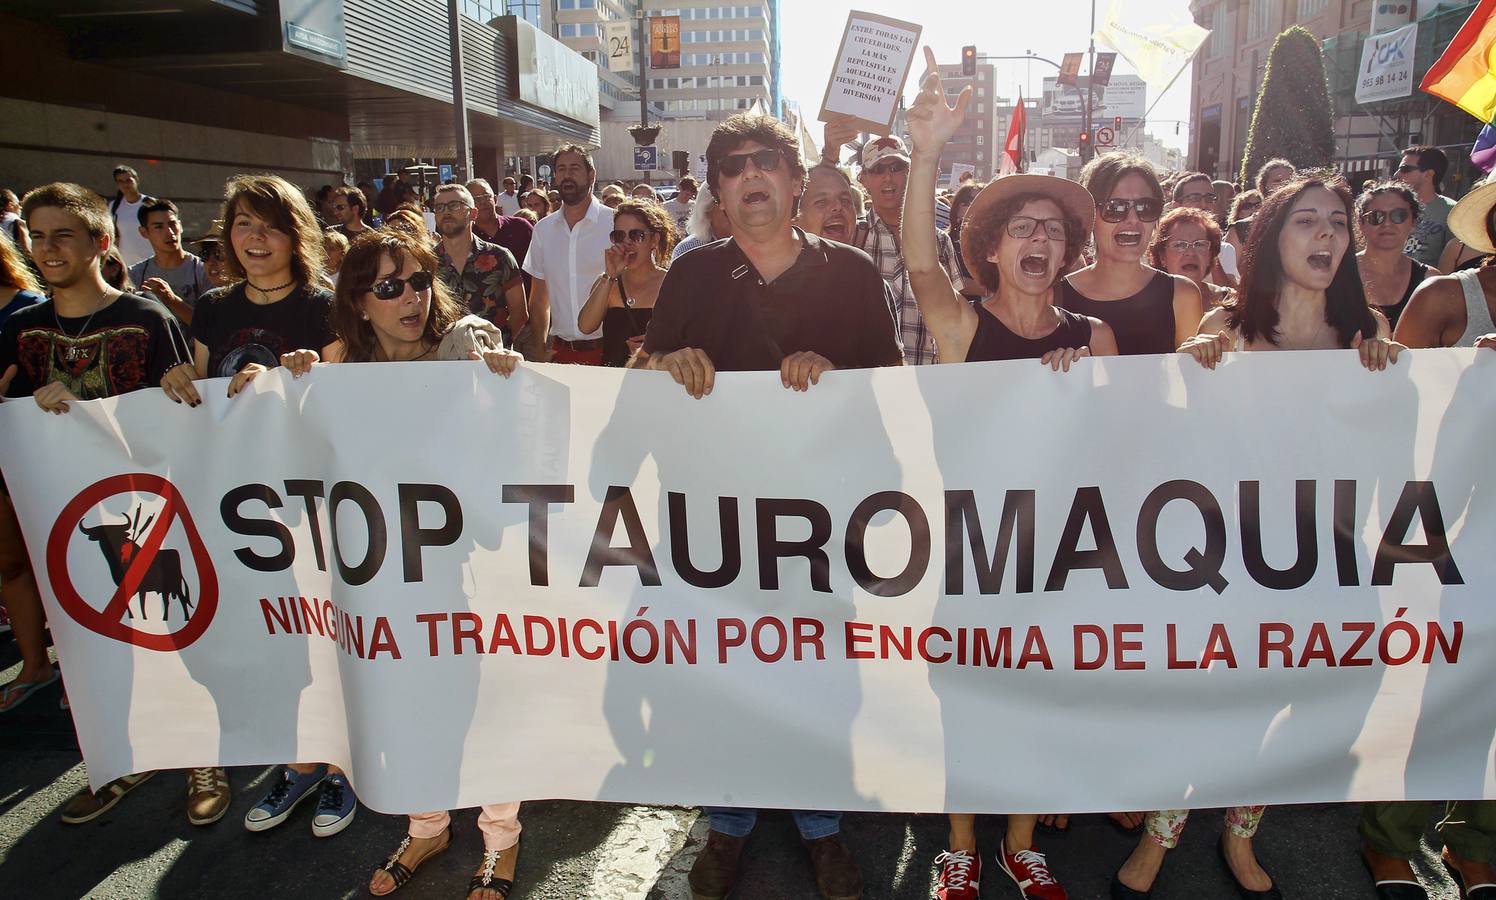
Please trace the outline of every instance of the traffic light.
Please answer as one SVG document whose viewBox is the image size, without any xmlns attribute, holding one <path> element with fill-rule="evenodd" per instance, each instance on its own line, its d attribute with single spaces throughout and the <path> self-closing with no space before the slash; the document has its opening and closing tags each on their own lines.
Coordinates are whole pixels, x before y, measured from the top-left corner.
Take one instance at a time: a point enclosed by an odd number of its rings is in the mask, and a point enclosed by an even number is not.
<svg viewBox="0 0 1496 900">
<path fill-rule="evenodd" d="M 1121 115 L 1114 117 L 1114 130 L 1120 138 L 1123 126 L 1123 119 Z"/>
<path fill-rule="evenodd" d="M 975 45 L 967 45 L 962 48 L 962 72 L 963 76 L 970 77 L 976 75 L 976 63 L 977 51 Z"/>
<path fill-rule="evenodd" d="M 672 168 L 678 171 L 683 176 L 689 168 L 689 155 L 688 151 L 682 150 L 674 150 L 672 153 Z"/>
<path fill-rule="evenodd" d="M 1090 145 L 1091 136 L 1089 132 L 1082 130 L 1079 135 L 1079 146 L 1083 153 Z"/>
</svg>

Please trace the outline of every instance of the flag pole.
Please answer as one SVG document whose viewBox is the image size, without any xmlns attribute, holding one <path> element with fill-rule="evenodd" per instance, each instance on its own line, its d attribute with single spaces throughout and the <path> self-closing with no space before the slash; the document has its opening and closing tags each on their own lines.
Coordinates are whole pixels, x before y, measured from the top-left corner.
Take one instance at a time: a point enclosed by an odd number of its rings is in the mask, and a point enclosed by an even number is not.
<svg viewBox="0 0 1496 900">
<path fill-rule="evenodd" d="M 1122 142 L 1124 146 L 1128 145 L 1139 129 L 1145 125 L 1150 114 L 1166 94 L 1175 84 L 1186 69 L 1190 68 L 1193 58 L 1193 54 L 1190 60 L 1185 63 L 1153 102 L 1147 109 L 1143 116 L 1128 134 L 1126 139 Z"/>
</svg>

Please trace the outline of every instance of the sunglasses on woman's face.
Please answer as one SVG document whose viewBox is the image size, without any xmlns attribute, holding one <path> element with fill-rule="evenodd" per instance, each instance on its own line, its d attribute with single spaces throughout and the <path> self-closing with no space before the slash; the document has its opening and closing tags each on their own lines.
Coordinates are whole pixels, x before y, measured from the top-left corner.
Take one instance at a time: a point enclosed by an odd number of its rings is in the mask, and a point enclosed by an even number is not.
<svg viewBox="0 0 1496 900">
<path fill-rule="evenodd" d="M 630 229 L 626 231 L 622 230 L 614 230 L 610 232 L 610 240 L 616 244 L 623 244 L 626 240 L 633 243 L 642 243 L 648 239 L 650 232 L 642 229 Z"/>
<path fill-rule="evenodd" d="M 1402 224 L 1407 221 L 1410 215 L 1409 211 L 1405 209 L 1395 209 L 1391 210 L 1370 210 L 1363 213 L 1360 218 L 1362 222 L 1374 226 L 1379 226 L 1389 220 L 1393 224 Z"/>
<path fill-rule="evenodd" d="M 378 300 L 389 301 L 395 300 L 403 296 L 407 282 L 414 291 L 419 292 L 429 290 L 433 283 L 433 277 L 429 272 L 419 271 L 404 279 L 393 277 L 388 277 L 373 284 L 369 289 Z"/>
<path fill-rule="evenodd" d="M 1132 200 L 1118 198 L 1108 200 L 1098 206 L 1102 220 L 1112 224 L 1120 223 L 1126 220 L 1129 210 L 1134 211 L 1141 222 L 1148 223 L 1155 222 L 1160 216 L 1163 207 L 1160 202 L 1151 198 L 1143 198 Z"/>
<path fill-rule="evenodd" d="M 729 177 L 736 177 L 744 173 L 747 162 L 751 159 L 756 167 L 762 172 L 768 172 L 776 170 L 783 160 L 783 155 L 781 150 L 777 148 L 768 148 L 749 153 L 735 154 L 724 156 L 720 161 L 719 165 L 721 173 Z"/>
</svg>

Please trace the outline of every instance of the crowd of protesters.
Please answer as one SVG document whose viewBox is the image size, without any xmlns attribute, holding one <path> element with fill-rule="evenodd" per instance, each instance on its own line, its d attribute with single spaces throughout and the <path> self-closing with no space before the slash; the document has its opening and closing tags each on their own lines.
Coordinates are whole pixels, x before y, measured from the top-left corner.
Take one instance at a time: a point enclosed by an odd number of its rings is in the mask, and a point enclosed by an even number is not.
<svg viewBox="0 0 1496 900">
<path fill-rule="evenodd" d="M 1161 173 L 1143 159 L 1115 152 L 1091 160 L 1077 181 L 1027 173 L 937 190 L 941 152 L 964 116 L 971 88 L 950 107 L 930 56 L 930 71 L 908 116 L 908 137 L 872 138 L 856 148 L 856 173 L 840 166 L 855 127 L 831 122 L 822 159 L 808 166 L 791 131 L 773 119 L 739 114 L 711 134 L 704 185 L 687 176 L 664 203 L 649 184 L 599 186 L 587 147 L 558 147 L 550 184 L 525 176 L 442 184 L 426 200 L 403 179 L 305 192 L 276 175 L 242 175 L 228 181 L 220 218 L 206 234 L 186 242 L 176 204 L 142 193 L 137 171 L 116 167 L 112 202 L 76 184 L 56 183 L 0 198 L 0 393 L 63 415 L 71 402 L 154 389 L 195 408 L 213 377 L 231 398 L 274 366 L 305 377 L 317 364 L 472 359 L 505 378 L 524 360 L 662 370 L 696 399 L 711 395 L 717 371 L 777 371 L 786 390 L 810 390 L 832 369 L 1030 359 L 1062 372 L 1086 356 L 1185 353 L 1210 370 L 1233 351 L 1354 349 L 1369 372 L 1384 370 L 1408 347 L 1496 346 L 1496 182 L 1455 203 L 1440 193 L 1449 162 L 1437 148 L 1410 147 L 1390 179 L 1354 193 L 1333 171 L 1299 171 L 1292 160 L 1270 160 L 1251 184 L 1234 185 L 1197 172 Z M 22 660 L 19 675 L 0 690 L 0 715 L 61 677 L 47 655 L 43 606 L 12 505 L 0 482 L 0 593 Z M 352 785 L 336 766 L 289 760 L 242 821 L 251 832 L 276 828 L 311 800 L 313 834 L 328 838 L 346 828 L 359 807 Z M 1366 804 L 1362 851 L 1381 898 L 1425 897 L 1411 866 L 1429 803 Z M 1444 860 L 1474 898 L 1496 883 L 1489 861 L 1496 825 L 1492 804 L 1454 798 L 1439 827 Z M 1139 842 L 1110 885 L 1117 900 L 1147 898 L 1190 813 L 1180 809 L 1111 813 Z M 1024 897 L 1063 900 L 1067 893 L 1042 852 L 1038 830 L 1068 828 L 1068 816 L 1011 815 L 992 862 Z M 709 807 L 710 834 L 689 875 L 696 898 L 719 900 L 733 890 L 756 810 Z M 484 805 L 478 822 L 486 849 L 467 888 L 470 899 L 500 900 L 511 891 L 519 845 L 519 802 Z M 861 897 L 860 868 L 840 836 L 840 813 L 794 811 L 822 897 Z M 374 870 L 367 889 L 377 896 L 395 892 L 452 839 L 447 811 L 411 812 L 407 837 Z M 1282 896 L 1252 849 L 1265 807 L 1228 808 L 1220 855 L 1244 898 Z M 936 859 L 938 900 L 977 898 L 983 869 L 973 815 L 949 815 L 949 847 Z M 232 793 L 222 767 L 187 772 L 188 820 L 206 826 L 227 814 Z M 60 814 L 70 825 L 93 821 L 154 773 L 136 773 L 71 798 Z"/>
</svg>

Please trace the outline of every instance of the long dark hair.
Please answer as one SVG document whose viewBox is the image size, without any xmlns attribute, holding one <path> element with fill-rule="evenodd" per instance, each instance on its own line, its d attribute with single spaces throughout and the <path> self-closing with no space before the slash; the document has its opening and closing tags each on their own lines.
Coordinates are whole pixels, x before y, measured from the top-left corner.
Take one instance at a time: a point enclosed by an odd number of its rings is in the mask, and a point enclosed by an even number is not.
<svg viewBox="0 0 1496 900">
<path fill-rule="evenodd" d="M 225 267 L 233 279 L 243 279 L 247 276 L 232 242 L 231 234 L 235 215 L 241 211 L 250 212 L 290 237 L 292 245 L 292 275 L 302 285 L 319 286 L 325 269 L 325 253 L 320 225 L 302 191 L 278 175 L 237 175 L 227 182 L 221 216 L 226 244 Z"/>
<path fill-rule="evenodd" d="M 1244 344 L 1260 338 L 1277 345 L 1279 316 L 1277 304 L 1284 273 L 1278 246 L 1279 237 L 1299 197 L 1308 190 L 1322 188 L 1332 191 L 1340 200 L 1347 218 L 1347 228 L 1353 228 L 1354 215 L 1352 195 L 1346 182 L 1338 176 L 1316 176 L 1298 178 L 1269 195 L 1255 215 L 1243 256 L 1239 300 L 1230 312 L 1229 325 L 1238 331 Z M 1326 322 L 1334 328 L 1342 347 L 1349 347 L 1358 331 L 1365 339 L 1375 337 L 1377 329 L 1376 319 L 1368 304 L 1360 276 L 1353 247 L 1349 243 L 1326 294 Z"/>
<path fill-rule="evenodd" d="M 367 362 L 375 360 L 379 347 L 372 325 L 361 316 L 361 298 L 372 286 L 377 277 L 381 259 L 388 256 L 395 264 L 397 272 L 403 266 L 405 257 L 413 258 L 421 270 L 433 276 L 432 301 L 422 336 L 424 343 L 434 347 L 464 314 L 464 310 L 451 295 L 437 274 L 438 260 L 424 240 L 399 229 L 382 228 L 365 232 L 351 243 L 340 270 L 329 321 L 333 331 L 343 344 L 343 362 Z"/>
</svg>

